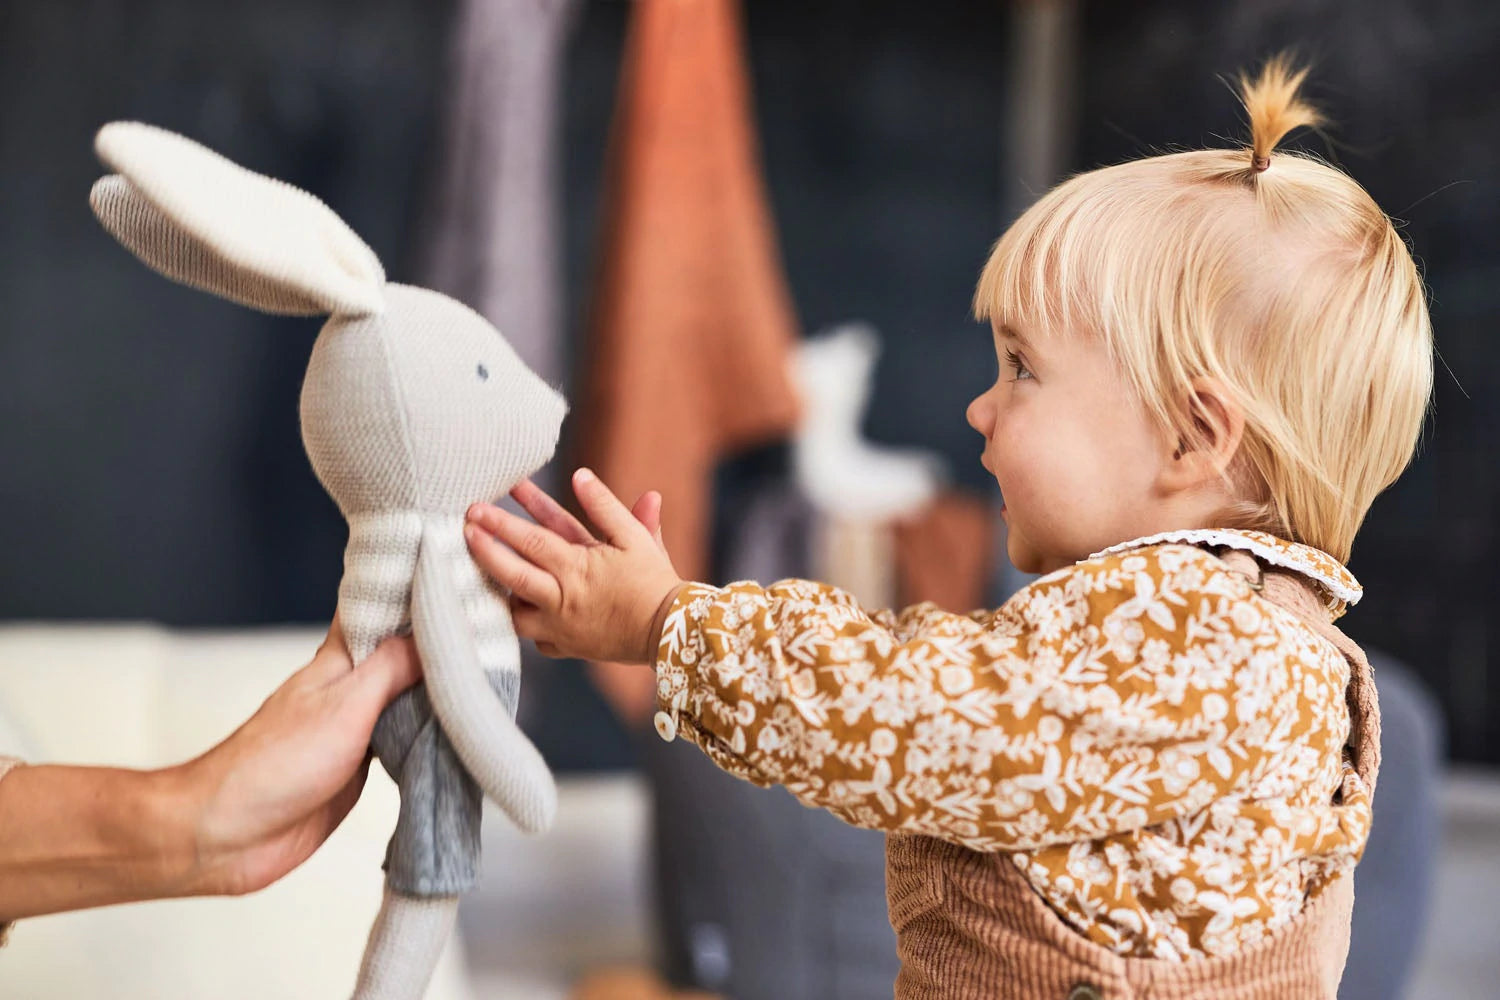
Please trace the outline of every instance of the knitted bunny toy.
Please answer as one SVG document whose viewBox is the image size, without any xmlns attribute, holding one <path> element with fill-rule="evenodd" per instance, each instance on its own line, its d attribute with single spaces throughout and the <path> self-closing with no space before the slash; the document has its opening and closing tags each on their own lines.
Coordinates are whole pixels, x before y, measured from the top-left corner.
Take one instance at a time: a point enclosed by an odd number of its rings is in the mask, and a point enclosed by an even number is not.
<svg viewBox="0 0 1500 1000">
<path fill-rule="evenodd" d="M 385 899 L 370 936 L 354 995 L 362 1000 L 419 1000 L 456 919 L 458 895 L 477 880 L 481 788 L 528 833 L 546 829 L 555 814 L 556 789 L 541 756 L 513 722 L 520 682 L 518 644 L 503 594 L 485 579 L 468 556 L 461 529 L 468 505 L 498 498 L 551 459 L 567 407 L 564 398 L 531 371 L 497 330 L 472 309 L 430 290 L 387 282 L 375 253 L 333 212 L 315 197 L 284 182 L 256 174 L 181 136 L 141 123 L 117 122 L 102 127 L 94 143 L 100 159 L 116 173 L 96 181 L 89 200 L 105 228 L 140 259 L 169 278 L 260 310 L 291 315 L 330 315 L 315 341 L 301 395 L 302 437 L 313 467 L 350 526 L 337 609 L 351 654 L 358 663 L 385 637 L 411 630 L 423 663 L 425 683 L 403 694 L 381 715 L 371 743 L 401 790 L 400 815 L 385 858 Z"/>
</svg>

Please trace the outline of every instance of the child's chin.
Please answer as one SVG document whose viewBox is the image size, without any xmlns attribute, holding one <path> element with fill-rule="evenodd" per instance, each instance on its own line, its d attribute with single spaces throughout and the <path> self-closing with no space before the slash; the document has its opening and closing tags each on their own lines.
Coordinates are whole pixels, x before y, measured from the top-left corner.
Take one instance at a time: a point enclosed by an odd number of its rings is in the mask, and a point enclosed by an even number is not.
<svg viewBox="0 0 1500 1000">
<path fill-rule="evenodd" d="M 1035 574 L 1040 572 L 1041 558 L 1012 530 L 1007 539 L 1007 555 L 1014 567 L 1022 572 Z"/>
</svg>

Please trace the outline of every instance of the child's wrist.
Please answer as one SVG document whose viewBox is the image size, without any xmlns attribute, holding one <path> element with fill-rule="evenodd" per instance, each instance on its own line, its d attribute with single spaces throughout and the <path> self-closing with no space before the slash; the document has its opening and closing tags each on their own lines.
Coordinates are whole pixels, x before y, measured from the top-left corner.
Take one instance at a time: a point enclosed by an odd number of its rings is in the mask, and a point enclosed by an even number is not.
<svg viewBox="0 0 1500 1000">
<path fill-rule="evenodd" d="M 686 581 L 680 581 L 670 588 L 659 603 L 649 626 L 646 645 L 643 651 L 642 662 L 654 666 L 666 618 L 681 591 L 686 585 Z"/>
</svg>

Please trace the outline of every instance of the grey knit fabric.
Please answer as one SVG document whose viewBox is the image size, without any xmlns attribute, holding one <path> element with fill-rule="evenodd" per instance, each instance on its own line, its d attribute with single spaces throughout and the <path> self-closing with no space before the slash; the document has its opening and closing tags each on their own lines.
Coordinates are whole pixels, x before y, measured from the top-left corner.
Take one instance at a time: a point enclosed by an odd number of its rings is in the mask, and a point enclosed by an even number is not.
<svg viewBox="0 0 1500 1000">
<path fill-rule="evenodd" d="M 556 158 L 565 43 L 582 7 L 582 0 L 459 0 L 451 34 L 450 76 L 439 161 L 441 168 L 433 209 L 426 221 L 424 284 L 465 301 L 501 328 L 531 368 L 550 381 L 563 379 L 559 235 L 562 229 L 556 188 L 562 173 Z"/>
<path fill-rule="evenodd" d="M 472 309 L 433 291 L 388 283 L 372 251 L 320 201 L 288 185 L 253 173 L 180 136 L 137 123 L 113 123 L 95 141 L 101 158 L 121 172 L 96 183 L 90 201 L 106 228 L 150 266 L 177 280 L 243 304 L 281 313 L 333 312 L 315 342 L 301 396 L 302 437 L 315 472 L 350 524 L 338 612 L 351 653 L 359 663 L 387 637 L 411 631 L 424 664 L 424 683 L 393 701 L 376 725 L 373 747 L 403 793 L 397 828 L 388 850 L 386 899 L 371 935 L 354 996 L 368 1000 L 418 1000 L 453 924 L 456 896 L 477 878 L 481 790 L 492 796 L 524 831 L 546 829 L 556 809 L 556 788 L 542 758 L 514 722 L 520 679 L 519 648 L 503 593 L 479 573 L 463 542 L 463 516 L 470 503 L 495 500 L 551 459 L 568 406 L 560 394 L 528 368 L 504 337 Z"/>
</svg>

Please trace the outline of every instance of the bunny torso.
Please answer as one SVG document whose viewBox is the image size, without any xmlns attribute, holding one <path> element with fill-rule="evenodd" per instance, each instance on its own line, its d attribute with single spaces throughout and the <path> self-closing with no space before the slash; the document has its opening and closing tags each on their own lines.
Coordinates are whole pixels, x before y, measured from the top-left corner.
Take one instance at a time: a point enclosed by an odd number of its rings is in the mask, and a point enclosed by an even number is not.
<svg viewBox="0 0 1500 1000">
<path fill-rule="evenodd" d="M 412 581 L 423 536 L 453 542 L 430 555 L 452 579 L 464 618 L 472 628 L 476 651 L 487 681 L 507 713 L 515 715 L 520 687 L 519 650 L 506 603 L 480 574 L 463 545 L 461 515 L 427 515 L 432 531 L 423 533 L 423 518 L 412 511 L 352 518 L 339 594 L 339 616 L 354 662 L 362 661 L 385 638 L 412 630 Z M 451 896 L 467 891 L 478 878 L 481 791 L 454 751 L 434 713 L 425 684 L 402 693 L 380 716 L 371 739 L 375 753 L 400 788 L 400 816 L 385 859 L 388 882 L 395 891 L 418 896 Z"/>
</svg>

